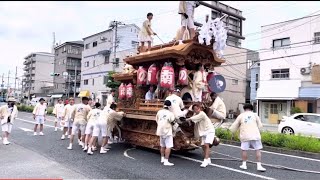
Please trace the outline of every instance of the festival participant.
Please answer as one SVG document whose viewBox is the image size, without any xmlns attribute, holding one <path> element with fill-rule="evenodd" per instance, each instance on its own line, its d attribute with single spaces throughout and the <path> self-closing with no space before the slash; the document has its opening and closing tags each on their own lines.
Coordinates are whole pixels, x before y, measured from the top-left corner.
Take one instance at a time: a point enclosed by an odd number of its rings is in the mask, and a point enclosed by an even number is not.
<svg viewBox="0 0 320 180">
<path fill-rule="evenodd" d="M 212 100 L 212 105 L 208 108 L 210 108 L 210 111 L 208 113 L 211 118 L 214 118 L 215 121 L 219 121 L 220 122 L 226 118 L 226 108 L 224 103 L 220 97 L 219 97 L 217 93 L 213 92 L 210 95 L 210 96 Z"/>
<path fill-rule="evenodd" d="M 169 100 L 171 103 L 171 108 L 168 109 L 174 114 L 176 119 L 179 119 L 179 117 L 183 117 L 187 114 L 188 110 L 184 111 L 184 105 L 183 101 L 180 96 L 180 91 L 179 89 L 175 89 L 165 100 Z"/>
<path fill-rule="evenodd" d="M 101 108 L 101 104 L 99 103 L 95 103 L 94 107 L 96 108 L 94 109 L 92 109 L 89 113 L 87 117 L 88 121 L 85 132 L 86 135 L 85 140 L 85 146 L 83 150 L 86 151 L 87 151 L 88 147 L 88 144 L 93 132 L 94 127 L 97 122 L 98 119 L 101 114 L 102 110 L 99 108 Z"/>
<path fill-rule="evenodd" d="M 65 107 L 64 105 L 64 112 L 62 120 L 62 126 L 64 127 L 63 132 L 61 139 L 62 140 L 66 139 L 65 138 L 66 133 L 67 134 L 69 139 L 71 136 L 72 130 L 73 118 L 73 114 L 75 110 L 74 99 L 72 98 L 71 97 L 68 101 L 69 105 L 68 103 Z"/>
<path fill-rule="evenodd" d="M 153 15 L 152 13 L 148 13 L 147 16 L 147 20 L 144 21 L 140 32 L 139 35 L 139 40 L 141 44 L 139 52 L 143 52 L 143 49 L 145 45 L 145 42 L 149 43 L 148 44 L 148 51 L 152 50 L 151 49 L 151 43 L 153 40 L 152 35 L 157 35 L 151 28 L 151 21 L 153 17 Z"/>
<path fill-rule="evenodd" d="M 262 124 L 260 119 L 258 115 L 252 112 L 254 107 L 250 104 L 245 104 L 243 108 L 244 108 L 245 112 L 241 113 L 236 119 L 229 129 L 234 133 L 239 129 L 240 129 L 241 150 L 242 150 L 242 159 L 243 161 L 241 166 L 239 167 L 242 169 L 247 169 L 246 160 L 247 162 L 247 149 L 248 151 L 251 145 L 256 152 L 257 168 L 258 171 L 266 171 L 266 170 L 261 164 L 261 151 L 260 151 L 263 147 L 261 141 L 260 129 L 262 128 Z"/>
<path fill-rule="evenodd" d="M 190 29 L 190 39 L 193 39 L 195 35 L 194 15 L 194 12 L 195 8 L 199 6 L 199 5 L 198 1 L 180 1 L 178 14 L 182 15 L 181 16 L 181 31 L 180 35 L 179 40 L 183 40 L 182 37 L 184 33 L 187 28 Z"/>
<path fill-rule="evenodd" d="M 148 92 L 146 93 L 145 98 L 146 102 L 149 102 L 155 99 L 155 90 L 154 86 L 151 85 Z"/>
<path fill-rule="evenodd" d="M 192 91 L 195 99 L 193 100 L 196 102 L 202 102 L 202 98 L 203 90 L 204 90 L 206 85 L 207 85 L 206 80 L 206 73 L 203 66 L 201 65 L 197 65 L 196 68 L 196 72 L 194 73 L 193 80 Z"/>
<path fill-rule="evenodd" d="M 206 114 L 206 113 L 202 111 L 200 105 L 196 104 L 192 106 L 192 109 L 195 114 L 195 115 L 185 120 L 188 122 L 193 121 L 195 124 L 195 131 L 194 133 L 196 137 L 201 137 L 202 140 L 201 143 L 204 153 L 204 160 L 200 166 L 202 167 L 206 167 L 211 163 L 210 152 L 210 144 L 212 144 L 215 137 L 215 129 L 210 119 Z"/>
<path fill-rule="evenodd" d="M 16 104 L 15 106 L 15 101 L 16 101 L 13 97 L 9 97 L 7 101 L 9 103 L 6 105 L 4 105 L 0 107 L 0 115 L 1 127 L 3 135 L 3 144 L 5 145 L 9 145 L 10 143 L 8 140 L 9 136 L 11 132 L 14 121 L 18 114 L 18 110 Z"/>
<path fill-rule="evenodd" d="M 161 150 L 160 148 L 161 159 L 161 163 L 164 163 L 165 166 L 173 166 L 174 164 L 170 162 L 169 163 L 169 158 L 171 150 L 173 146 L 173 125 L 172 125 L 175 119 L 174 114 L 168 109 L 171 107 L 171 103 L 169 100 L 165 100 L 164 104 L 163 109 L 162 109 L 158 111 L 156 116 L 157 128 L 156 135 L 160 137 L 160 142 Z"/>
<path fill-rule="evenodd" d="M 125 113 L 121 111 L 119 112 L 116 111 L 117 105 L 116 106 L 115 104 L 111 106 L 109 112 L 110 110 L 109 115 L 107 119 L 107 134 L 110 138 L 110 140 L 115 141 L 115 138 L 113 136 L 113 129 L 116 128 L 117 128 L 119 134 L 119 138 L 120 142 L 122 140 L 121 131 L 117 123 L 122 120 L 122 119 L 125 115 Z M 108 139 L 107 142 L 108 144 Z"/>
<path fill-rule="evenodd" d="M 78 131 L 80 129 L 81 140 L 80 144 L 84 149 L 85 133 L 84 135 L 85 131 L 87 122 L 87 116 L 91 109 L 91 108 L 88 104 L 89 98 L 87 97 L 83 97 L 82 100 L 82 104 L 80 104 L 76 105 L 76 107 L 73 114 L 74 114 L 74 121 L 72 127 L 72 135 L 71 135 L 69 147 L 66 149 L 72 150 L 72 146 L 74 138 L 74 136 Z"/>
<path fill-rule="evenodd" d="M 114 98 L 115 94 L 115 90 L 113 88 L 111 91 L 111 94 L 108 95 L 107 100 L 107 104 L 104 108 L 104 110 L 108 110 L 106 109 L 110 108 L 110 105 L 115 103 L 115 99 Z"/>
<path fill-rule="evenodd" d="M 55 131 L 59 130 L 58 129 L 57 125 L 59 121 L 59 124 L 62 119 L 64 112 L 64 105 L 62 99 L 58 99 L 58 104 L 56 104 L 53 110 L 53 113 L 56 117 L 54 122 L 55 124 L 54 123 L 55 127 Z M 63 127 L 61 127 L 62 129 L 60 130 L 63 130 Z"/>
<path fill-rule="evenodd" d="M 34 134 L 36 137 L 37 133 L 37 128 L 39 124 L 40 126 L 40 133 L 38 133 L 42 136 L 44 135 L 43 132 L 43 126 L 46 116 L 45 118 L 47 111 L 47 105 L 43 102 L 45 102 L 44 98 L 40 98 L 39 103 L 34 107 L 33 112 L 33 117 L 36 122 L 34 129 Z"/>
</svg>

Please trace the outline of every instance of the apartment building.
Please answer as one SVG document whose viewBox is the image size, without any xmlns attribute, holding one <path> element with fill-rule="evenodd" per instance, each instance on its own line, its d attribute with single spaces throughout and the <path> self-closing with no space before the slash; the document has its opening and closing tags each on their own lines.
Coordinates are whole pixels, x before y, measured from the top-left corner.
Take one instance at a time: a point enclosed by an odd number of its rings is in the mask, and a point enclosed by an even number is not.
<svg viewBox="0 0 320 180">
<path fill-rule="evenodd" d="M 115 37 L 115 29 L 108 29 L 104 31 L 91 35 L 87 37 L 83 38 L 84 42 L 84 51 L 82 52 L 81 71 L 81 91 L 89 91 L 93 100 L 99 102 L 105 105 L 106 103 L 106 99 L 110 89 L 106 87 L 107 76 L 108 72 L 113 71 L 117 72 L 121 71 L 124 65 L 123 60 L 125 57 L 137 52 L 138 40 L 139 27 L 134 24 L 128 24 L 128 25 L 117 26 L 117 33 Z M 116 44 L 116 54 L 114 54 L 114 48 Z"/>
</svg>

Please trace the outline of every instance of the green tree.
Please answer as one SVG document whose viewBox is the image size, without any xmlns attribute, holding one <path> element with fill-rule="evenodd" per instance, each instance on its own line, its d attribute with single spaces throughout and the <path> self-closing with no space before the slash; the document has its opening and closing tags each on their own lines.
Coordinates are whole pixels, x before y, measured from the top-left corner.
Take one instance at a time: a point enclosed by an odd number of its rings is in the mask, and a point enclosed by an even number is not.
<svg viewBox="0 0 320 180">
<path fill-rule="evenodd" d="M 118 90 L 117 89 L 120 85 L 121 83 L 117 81 L 116 82 L 112 76 L 112 75 L 116 73 L 113 71 L 109 71 L 111 72 L 108 72 L 106 80 L 106 86 L 112 89 Z"/>
</svg>

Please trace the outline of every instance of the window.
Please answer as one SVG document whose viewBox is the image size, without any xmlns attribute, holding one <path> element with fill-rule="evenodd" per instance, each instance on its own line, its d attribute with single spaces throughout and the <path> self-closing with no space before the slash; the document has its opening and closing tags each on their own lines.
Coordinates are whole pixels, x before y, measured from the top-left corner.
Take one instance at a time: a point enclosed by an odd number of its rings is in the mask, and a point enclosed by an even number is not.
<svg viewBox="0 0 320 180">
<path fill-rule="evenodd" d="M 89 67 L 89 61 L 86 61 L 84 66 L 87 67 Z"/>
<path fill-rule="evenodd" d="M 288 79 L 289 77 L 289 69 L 280 69 L 274 70 L 275 69 L 271 70 L 272 72 L 272 79 Z"/>
<path fill-rule="evenodd" d="M 104 64 L 109 64 L 109 60 L 110 56 L 108 55 L 105 56 Z"/>
<path fill-rule="evenodd" d="M 259 80 L 259 74 L 256 74 L 255 79 L 256 77 L 255 81 L 258 82 Z"/>
<path fill-rule="evenodd" d="M 283 47 L 291 45 L 290 44 L 290 38 L 282 38 L 284 39 L 279 39 L 273 40 L 273 48 Z"/>
<path fill-rule="evenodd" d="M 89 49 L 90 45 L 91 44 L 86 44 L 85 47 L 85 49 Z"/>
<path fill-rule="evenodd" d="M 92 85 L 94 85 L 94 79 L 92 79 Z"/>
<path fill-rule="evenodd" d="M 316 123 L 320 124 L 320 116 L 312 115 L 306 115 L 304 116 L 307 122 Z"/>
<path fill-rule="evenodd" d="M 278 104 L 270 104 L 270 114 L 278 114 Z"/>
<path fill-rule="evenodd" d="M 84 85 L 88 85 L 88 80 L 84 80 Z"/>
<path fill-rule="evenodd" d="M 93 47 L 96 47 L 97 45 L 97 41 L 93 42 Z"/>
<path fill-rule="evenodd" d="M 63 50 L 62 52 L 66 52 L 66 45 L 65 47 L 64 45 Z"/>
<path fill-rule="evenodd" d="M 137 48 L 139 44 L 140 43 L 136 41 L 132 41 L 131 43 L 133 48 Z"/>
<path fill-rule="evenodd" d="M 256 92 L 259 86 L 259 83 L 257 81 L 255 84 L 255 88 Z"/>
<path fill-rule="evenodd" d="M 236 79 L 232 79 L 232 85 L 238 85 L 238 80 Z"/>
<path fill-rule="evenodd" d="M 103 78 L 103 83 L 104 85 L 107 84 L 108 78 L 109 77 L 105 75 Z"/>
<path fill-rule="evenodd" d="M 95 67 L 95 59 L 93 62 L 93 67 Z"/>
<path fill-rule="evenodd" d="M 118 69 L 119 65 L 119 58 L 116 58 L 115 64 L 115 68 L 116 66 Z"/>
<path fill-rule="evenodd" d="M 320 32 L 315 32 L 314 35 L 314 43 L 316 44 L 320 43 Z"/>
<path fill-rule="evenodd" d="M 65 64 L 66 62 L 65 58 L 64 60 L 63 58 L 62 64 Z"/>
</svg>

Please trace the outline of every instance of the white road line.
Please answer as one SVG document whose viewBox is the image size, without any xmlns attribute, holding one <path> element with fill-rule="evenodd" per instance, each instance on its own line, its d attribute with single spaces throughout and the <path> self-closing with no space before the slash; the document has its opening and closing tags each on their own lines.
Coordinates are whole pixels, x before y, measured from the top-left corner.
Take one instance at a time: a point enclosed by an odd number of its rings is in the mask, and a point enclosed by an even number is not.
<svg viewBox="0 0 320 180">
<path fill-rule="evenodd" d="M 20 127 L 18 128 L 26 132 L 33 132 L 33 130 L 25 128 Z"/>
<path fill-rule="evenodd" d="M 212 166 L 228 170 L 244 174 L 251 176 L 261 178 L 261 179 L 276 180 L 273 178 L 265 176 L 252 173 L 248 172 L 235 169 L 224 166 L 219 165 L 211 163 L 211 164 L 208 165 Z M 195 159 L 179 155 L 172 154 L 174 155 L 171 156 L 174 156 L 184 159 L 196 162 L 200 162 L 201 163 L 202 161 Z"/>
<path fill-rule="evenodd" d="M 35 122 L 33 121 L 31 121 L 19 118 L 16 118 L 16 120 L 18 120 L 23 121 L 28 123 L 35 124 Z M 55 128 L 54 126 L 44 124 L 44 126 Z"/>
<path fill-rule="evenodd" d="M 134 160 L 136 159 L 132 157 L 127 154 L 128 151 L 136 148 L 131 148 L 126 150 L 125 150 L 123 154 L 124 156 L 130 158 L 130 159 L 134 159 Z"/>
<path fill-rule="evenodd" d="M 320 160 L 316 159 L 309 158 L 297 156 L 285 154 L 277 153 L 276 152 L 264 151 L 263 150 L 260 152 L 276 155 L 289 157 L 296 158 L 306 160 L 318 162 L 320 162 Z M 222 144 L 222 143 L 219 145 L 233 147 L 240 149 L 240 148 L 241 147 L 232 145 L 226 144 Z"/>
</svg>

